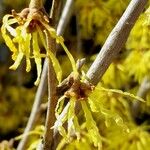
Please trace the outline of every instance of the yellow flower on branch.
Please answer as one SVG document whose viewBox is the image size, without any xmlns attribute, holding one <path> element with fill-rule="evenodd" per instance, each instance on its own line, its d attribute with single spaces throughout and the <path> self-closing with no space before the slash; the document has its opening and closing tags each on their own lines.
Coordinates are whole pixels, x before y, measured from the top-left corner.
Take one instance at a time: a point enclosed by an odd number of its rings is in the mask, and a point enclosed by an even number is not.
<svg viewBox="0 0 150 150">
<path fill-rule="evenodd" d="M 59 84 L 61 80 L 62 73 L 60 65 L 57 59 L 53 53 L 51 49 L 49 49 L 47 45 L 47 41 L 48 35 L 55 39 L 57 43 L 60 43 L 64 49 L 70 60 L 73 68 L 73 71 L 77 73 L 75 62 L 72 56 L 68 50 L 64 43 L 64 39 L 60 36 L 57 35 L 55 29 L 50 26 L 49 23 L 49 19 L 44 10 L 39 10 L 35 8 L 25 8 L 25 9 L 20 12 L 22 13 L 17 13 L 13 10 L 11 15 L 5 15 L 3 19 L 3 24 L 1 28 L 2 34 L 7 46 L 8 46 L 12 53 L 12 59 L 14 60 L 14 64 L 9 68 L 15 70 L 16 70 L 25 56 L 26 60 L 26 70 L 28 73 L 31 69 L 31 64 L 30 59 L 34 59 L 36 64 L 37 70 L 37 80 L 35 81 L 35 85 L 38 85 L 40 79 L 42 68 L 42 58 L 49 57 L 51 60 L 53 64 Z M 45 51 L 43 54 L 41 51 L 39 44 L 40 41 L 45 49 Z"/>
</svg>

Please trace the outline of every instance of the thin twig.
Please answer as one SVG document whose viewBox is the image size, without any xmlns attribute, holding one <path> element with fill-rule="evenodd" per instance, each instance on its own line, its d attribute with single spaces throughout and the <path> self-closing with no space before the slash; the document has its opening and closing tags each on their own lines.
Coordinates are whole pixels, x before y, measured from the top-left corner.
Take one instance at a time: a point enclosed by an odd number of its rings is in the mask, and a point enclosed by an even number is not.
<svg viewBox="0 0 150 150">
<path fill-rule="evenodd" d="M 137 96 L 142 98 L 145 99 L 146 98 L 146 94 L 150 91 L 150 80 L 148 76 L 146 76 L 143 80 L 138 90 L 137 95 Z M 136 119 L 138 116 L 139 118 L 142 102 L 138 101 L 134 101 L 132 106 L 131 109 L 132 114 L 134 119 Z"/>
<path fill-rule="evenodd" d="M 53 139 L 53 130 L 50 128 L 53 126 L 56 119 L 55 118 L 55 109 L 57 102 L 58 99 L 56 91 L 57 83 L 56 74 L 55 72 L 51 61 L 49 57 L 48 70 L 48 105 L 46 119 L 45 128 L 44 139 L 43 150 L 47 150 L 52 149 Z M 49 50 L 53 50 L 53 53 L 57 52 L 56 51 L 56 44 L 55 40 L 51 38 L 51 36 L 47 33 L 48 46 Z"/>
<path fill-rule="evenodd" d="M 48 61 L 49 60 L 45 59 L 42 73 L 41 78 L 41 80 L 36 93 L 33 106 L 31 112 L 28 122 L 23 134 L 27 136 L 23 136 L 23 137 L 19 144 L 18 145 L 17 150 L 25 150 L 25 147 L 27 143 L 28 139 L 29 138 L 28 133 L 33 129 L 37 119 L 36 118 L 38 117 L 36 117 L 39 111 L 39 108 L 41 104 L 43 99 L 43 94 L 44 96 L 47 86 L 47 81 L 46 83 L 47 79 Z M 70 19 L 69 17 L 65 17 L 65 13 L 66 15 L 70 14 L 71 6 L 69 8 L 65 6 L 63 10 L 62 15 L 60 18 L 60 20 L 58 24 L 57 30 L 57 34 L 60 35 L 62 35 Z M 67 20 L 64 20 L 64 18 L 67 18 Z M 67 10 L 68 12 L 68 13 L 66 12 Z M 69 1 L 71 0 L 67 0 Z M 71 18 L 71 15 L 70 16 Z"/>
<path fill-rule="evenodd" d="M 47 84 L 45 84 L 47 79 L 47 67 L 43 67 L 43 71 L 41 76 L 41 80 L 37 90 L 37 93 L 36 93 L 34 102 L 30 116 L 26 127 L 23 134 L 27 136 L 23 136 L 23 137 L 19 144 L 17 148 L 17 150 L 25 150 L 26 145 L 29 137 L 28 134 L 34 127 L 37 119 L 37 115 L 39 112 L 39 108 L 41 104 L 42 100 L 44 96 L 45 90 L 46 92 Z M 47 60 L 46 59 L 45 64 L 47 64 Z M 43 66 L 48 66 L 46 65 L 45 65 Z"/>
<path fill-rule="evenodd" d="M 55 20 L 53 20 L 55 16 L 55 11 L 54 13 L 55 9 L 55 5 L 56 1 L 54 0 L 52 2 L 52 4 L 50 13 L 50 17 L 53 21 Z"/>
<path fill-rule="evenodd" d="M 83 55 L 82 48 L 82 44 L 83 46 L 81 36 L 81 31 L 80 27 L 79 22 L 78 12 L 76 12 L 76 21 L 77 35 L 77 56 L 81 57 Z"/>
<path fill-rule="evenodd" d="M 148 0 L 132 0 L 124 13 L 117 24 L 112 31 L 106 41 L 96 59 L 92 65 L 91 66 L 87 73 L 87 76 L 92 84 L 97 85 L 97 84 L 100 80 L 107 69 L 112 62 L 114 58 L 118 55 L 119 51 L 121 50 L 125 43 L 128 37 L 130 32 L 139 16 L 143 10 Z"/>
<path fill-rule="evenodd" d="M 50 14 L 50 17 L 52 21 L 52 26 L 56 27 L 54 26 L 56 26 L 58 22 L 57 21 L 58 16 L 60 12 L 59 13 L 60 9 L 59 8 L 61 4 L 61 1 L 59 0 L 53 0 L 52 3 Z"/>
<path fill-rule="evenodd" d="M 57 33 L 58 35 L 62 35 L 64 33 L 64 29 L 65 30 L 68 23 L 72 15 L 72 13 L 73 9 L 72 9 L 74 2 L 74 0 L 67 0 L 63 10 L 63 12 L 61 16 L 61 18 L 57 27 Z"/>
<path fill-rule="evenodd" d="M 57 81 L 56 74 L 51 60 L 49 57 L 48 66 L 48 105 L 46 118 L 45 129 L 44 137 L 43 150 L 49 150 L 54 148 L 54 133 L 52 129 L 51 129 L 54 124 L 56 119 L 55 114 L 55 110 L 57 103 L 58 99 L 57 92 L 56 87 L 57 89 Z M 46 32 L 47 44 L 47 46 L 50 52 L 51 50 L 56 56 L 56 40 L 54 40 L 48 32 Z M 52 3 L 51 11 L 50 16 L 52 20 L 51 25 L 51 26 L 55 27 L 55 16 L 53 15 L 57 14 L 57 6 L 55 5 L 59 4 L 55 2 L 57 2 L 57 0 L 53 0 Z"/>
<path fill-rule="evenodd" d="M 137 96 L 142 98 L 145 99 L 147 93 L 150 88 L 150 80 L 148 76 L 146 76 L 143 80 L 141 86 L 140 85 L 139 89 L 137 93 Z"/>
</svg>

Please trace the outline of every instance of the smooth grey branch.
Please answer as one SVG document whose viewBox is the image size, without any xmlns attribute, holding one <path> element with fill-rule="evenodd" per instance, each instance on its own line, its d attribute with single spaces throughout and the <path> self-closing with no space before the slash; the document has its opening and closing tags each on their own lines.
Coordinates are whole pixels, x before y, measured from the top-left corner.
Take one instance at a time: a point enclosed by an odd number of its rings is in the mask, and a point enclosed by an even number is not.
<svg viewBox="0 0 150 150">
<path fill-rule="evenodd" d="M 104 74 L 105 72 L 119 52 L 125 44 L 129 35 L 130 32 L 139 16 L 142 12 L 148 0 L 132 0 L 128 6 L 124 13 L 108 37 L 106 41 L 96 59 L 92 65 L 91 66 L 87 73 L 87 76 L 92 84 L 97 85 L 97 84 L 100 80 Z"/>
</svg>

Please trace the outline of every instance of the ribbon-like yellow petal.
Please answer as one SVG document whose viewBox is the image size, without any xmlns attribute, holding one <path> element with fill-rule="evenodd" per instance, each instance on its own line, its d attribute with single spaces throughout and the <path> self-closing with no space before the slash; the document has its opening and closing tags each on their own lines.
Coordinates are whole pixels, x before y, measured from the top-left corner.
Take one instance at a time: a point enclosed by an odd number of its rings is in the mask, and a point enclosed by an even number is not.
<svg viewBox="0 0 150 150">
<path fill-rule="evenodd" d="M 31 33 L 27 33 L 26 30 L 26 29 L 24 26 L 21 34 L 22 38 L 23 36 L 23 42 L 25 43 L 22 43 L 24 50 L 26 58 L 26 70 L 28 73 L 31 69 L 30 54 L 30 45 L 31 37 Z"/>
<path fill-rule="evenodd" d="M 84 112 L 85 120 L 86 118 L 86 127 L 89 135 L 94 144 L 94 146 L 98 147 L 98 149 L 100 149 L 102 145 L 102 138 L 100 134 L 99 135 L 99 131 L 96 125 L 96 123 L 93 118 L 91 112 L 88 107 L 86 102 L 85 101 L 81 101 L 82 108 Z"/>
<path fill-rule="evenodd" d="M 24 54 L 21 52 L 21 46 L 19 44 L 19 52 L 20 50 L 19 54 L 18 54 L 14 64 L 12 66 L 8 67 L 13 70 L 16 70 L 20 64 Z"/>
<path fill-rule="evenodd" d="M 36 25 L 37 30 L 40 37 L 40 39 L 45 49 L 47 49 L 46 43 L 46 39 L 45 41 L 46 37 L 45 39 L 42 31 L 38 25 Z"/>
<path fill-rule="evenodd" d="M 49 56 L 52 62 L 54 69 L 55 70 L 58 82 L 60 83 L 62 79 L 62 70 L 60 65 L 59 62 L 55 56 L 51 51 L 51 49 L 50 51 L 46 45 L 46 41 L 45 43 L 46 39 L 45 41 L 44 36 L 40 28 L 38 26 L 37 28 L 38 32 L 40 36 L 41 41 L 47 52 L 47 53 Z"/>
<path fill-rule="evenodd" d="M 75 61 L 72 55 L 69 51 L 65 45 L 61 40 L 60 43 L 63 48 L 68 56 L 69 59 L 72 65 L 73 71 L 75 74 L 79 74 L 78 73 Z"/>
<path fill-rule="evenodd" d="M 55 109 L 55 115 L 57 119 L 58 117 L 62 111 L 63 109 L 64 103 L 66 96 L 63 96 L 59 98 Z"/>
<path fill-rule="evenodd" d="M 54 30 L 56 29 L 54 29 L 47 24 L 46 24 L 42 22 L 41 22 L 43 25 L 49 32 L 52 37 L 52 38 L 56 39 L 56 42 L 61 44 L 61 45 L 66 53 L 71 63 L 73 70 L 74 73 L 77 74 L 78 74 L 78 73 L 75 61 L 73 57 L 67 48 L 64 43 L 64 41 L 63 37 L 57 35 L 56 31 Z"/>
<path fill-rule="evenodd" d="M 13 53 L 12 58 L 14 61 L 17 57 L 18 51 L 12 40 L 8 34 L 7 33 L 5 25 L 2 25 L 1 29 L 2 35 L 2 36 L 4 39 L 6 44 Z"/>
<path fill-rule="evenodd" d="M 32 35 L 33 53 L 36 65 L 37 69 L 37 78 L 34 84 L 37 85 L 39 84 L 40 80 L 41 73 L 42 69 L 42 61 L 40 55 L 40 49 L 38 43 L 37 32 L 33 32 Z"/>
<path fill-rule="evenodd" d="M 14 18 L 10 19 L 8 18 L 13 16 L 11 15 L 5 15 L 3 18 L 3 24 L 7 30 L 11 35 L 15 37 L 17 35 L 16 30 L 12 27 L 10 25 L 15 23 L 18 21 Z"/>
</svg>

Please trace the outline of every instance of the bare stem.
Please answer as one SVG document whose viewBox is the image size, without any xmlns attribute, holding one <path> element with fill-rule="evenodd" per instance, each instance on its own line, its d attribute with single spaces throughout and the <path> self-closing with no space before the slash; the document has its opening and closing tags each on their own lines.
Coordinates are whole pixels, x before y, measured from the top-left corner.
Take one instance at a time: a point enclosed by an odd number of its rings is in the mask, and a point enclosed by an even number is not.
<svg viewBox="0 0 150 150">
<path fill-rule="evenodd" d="M 37 8 L 38 9 L 43 8 L 43 0 L 31 0 L 29 6 L 29 8 Z"/>
<path fill-rule="evenodd" d="M 50 57 L 48 60 L 48 105 L 46 118 L 45 129 L 44 139 L 43 150 L 48 150 L 53 149 L 54 145 L 54 133 L 52 129 L 51 129 L 54 124 L 56 119 L 55 116 L 55 110 L 57 103 L 58 98 L 56 89 L 57 87 L 57 80 L 55 71 L 52 63 Z M 47 31 L 46 35 L 47 39 L 47 46 L 49 50 L 50 51 L 52 51 L 55 55 L 56 53 L 56 42 Z M 53 0 L 52 5 L 50 18 L 51 17 L 52 20 L 55 16 L 54 16 L 53 12 L 56 12 L 55 8 L 56 2 L 58 0 Z M 51 25 L 54 26 L 55 26 L 55 24 L 54 20 L 53 20 Z"/>
<path fill-rule="evenodd" d="M 90 82 L 95 85 L 99 82 L 101 78 L 109 66 L 112 62 L 114 58 L 118 55 L 119 51 L 121 50 L 125 43 L 128 37 L 130 32 L 139 16 L 143 10 L 148 0 L 132 0 L 124 13 L 117 24 L 112 31 L 108 37 L 105 43 L 99 53 L 96 59 L 92 65 L 91 66 L 87 73 L 87 77 L 88 77 Z"/>
<path fill-rule="evenodd" d="M 62 35 L 64 33 L 64 29 L 65 30 L 68 23 L 72 15 L 72 10 L 74 9 L 72 9 L 74 2 L 74 0 L 67 0 L 65 5 L 63 9 L 63 14 L 62 12 L 61 18 L 57 27 L 57 33 L 58 35 Z"/>
<path fill-rule="evenodd" d="M 30 116 L 26 127 L 23 134 L 25 135 L 20 142 L 17 148 L 17 150 L 24 150 L 26 149 L 26 145 L 29 137 L 28 134 L 33 128 L 35 124 L 37 119 L 37 115 L 39 112 L 39 108 L 42 102 L 44 95 L 45 92 L 47 87 L 47 84 L 45 84 L 47 79 L 47 67 L 44 67 L 43 70 L 41 77 L 41 80 L 38 88 L 36 93 L 34 102 Z M 48 62 L 48 61 L 47 59 L 44 64 L 44 66 L 48 66 L 46 65 Z"/>
<path fill-rule="evenodd" d="M 54 125 L 55 119 L 55 109 L 57 102 L 58 99 L 56 91 L 57 83 L 56 75 L 51 61 L 49 57 L 48 62 L 48 105 L 46 118 L 45 131 L 44 138 L 44 142 L 43 149 L 46 150 L 52 149 L 53 139 L 53 130 L 50 128 Z M 47 36 L 48 48 L 49 50 L 53 50 L 53 53 L 57 52 L 56 51 L 56 44 L 55 40 L 51 38 L 51 37 L 47 32 Z"/>
<path fill-rule="evenodd" d="M 146 98 L 146 94 L 150 91 L 150 81 L 149 77 L 146 76 L 143 80 L 141 84 L 137 93 L 137 96 L 142 98 L 145 99 Z M 133 102 L 133 104 L 131 108 L 131 111 L 134 119 L 136 119 L 138 116 L 139 118 L 142 102 L 138 101 L 134 101 L 136 102 Z"/>
<path fill-rule="evenodd" d="M 52 3 L 50 14 L 50 17 L 52 21 L 52 26 L 56 27 L 55 26 L 57 25 L 60 12 L 60 8 L 61 4 L 62 1 L 58 0 L 53 0 Z"/>
</svg>

